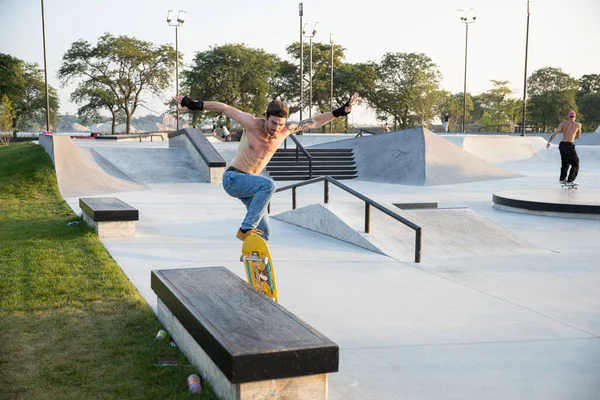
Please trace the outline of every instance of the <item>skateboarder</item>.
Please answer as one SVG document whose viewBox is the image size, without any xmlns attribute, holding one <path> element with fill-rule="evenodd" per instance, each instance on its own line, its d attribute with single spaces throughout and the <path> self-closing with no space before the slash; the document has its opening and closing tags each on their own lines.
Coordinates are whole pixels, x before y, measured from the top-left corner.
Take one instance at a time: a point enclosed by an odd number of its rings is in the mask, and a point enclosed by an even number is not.
<svg viewBox="0 0 600 400">
<path fill-rule="evenodd" d="M 257 233 L 268 241 L 270 233 L 268 217 L 266 210 L 272 196 L 276 188 L 274 181 L 260 174 L 285 138 L 293 133 L 322 126 L 336 118 L 348 115 L 359 96 L 356 92 L 350 100 L 340 107 L 332 111 L 298 122 L 288 121 L 288 108 L 282 101 L 272 101 L 267 107 L 265 118 L 258 118 L 252 115 L 220 102 L 210 101 L 195 101 L 186 96 L 177 96 L 172 98 L 182 106 L 181 110 L 200 110 L 220 112 L 242 125 L 245 130 L 233 160 L 223 175 L 223 187 L 230 196 L 240 199 L 247 208 L 247 213 L 236 236 L 239 240 L 243 240 L 252 233 Z"/>
<path fill-rule="evenodd" d="M 568 120 L 561 122 L 560 124 L 548 141 L 546 147 L 549 148 L 551 142 L 558 133 L 562 133 L 562 139 L 559 145 L 559 149 L 561 157 L 561 168 L 559 180 L 561 184 L 570 183 L 574 183 L 579 170 L 579 159 L 574 144 L 574 140 L 579 138 L 581 134 L 581 123 L 575 122 L 576 115 L 576 111 L 568 111 Z"/>
</svg>

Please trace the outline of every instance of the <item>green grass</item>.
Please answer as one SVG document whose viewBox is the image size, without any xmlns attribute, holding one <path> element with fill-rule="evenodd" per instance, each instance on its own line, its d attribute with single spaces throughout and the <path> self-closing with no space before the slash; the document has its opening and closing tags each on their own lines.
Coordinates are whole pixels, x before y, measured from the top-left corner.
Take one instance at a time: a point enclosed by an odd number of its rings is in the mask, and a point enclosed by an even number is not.
<svg viewBox="0 0 600 400">
<path fill-rule="evenodd" d="M 51 161 L 41 146 L 28 143 L 14 143 L 7 147 L 0 147 L 0 398 L 25 399 L 216 399 L 210 388 L 206 388 L 201 396 L 189 394 L 184 380 L 195 370 L 180 352 L 165 341 L 156 341 L 154 337 L 161 326 L 153 312 L 104 247 L 93 231 L 82 223 L 69 227 L 67 223 L 78 219 L 60 195 Z M 178 367 L 155 367 L 157 357 L 178 357 Z"/>
</svg>

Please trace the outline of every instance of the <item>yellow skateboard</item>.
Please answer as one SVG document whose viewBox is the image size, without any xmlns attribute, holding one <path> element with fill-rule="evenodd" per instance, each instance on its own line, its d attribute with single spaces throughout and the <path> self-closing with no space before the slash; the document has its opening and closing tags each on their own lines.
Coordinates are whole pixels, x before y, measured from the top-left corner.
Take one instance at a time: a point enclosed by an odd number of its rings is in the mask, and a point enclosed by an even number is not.
<svg viewBox="0 0 600 400">
<path fill-rule="evenodd" d="M 240 259 L 245 265 L 247 277 L 249 284 L 262 293 L 278 302 L 278 294 L 272 260 L 268 247 L 267 242 L 259 236 L 255 234 L 250 234 L 244 241 L 242 247 L 242 254 Z"/>
</svg>

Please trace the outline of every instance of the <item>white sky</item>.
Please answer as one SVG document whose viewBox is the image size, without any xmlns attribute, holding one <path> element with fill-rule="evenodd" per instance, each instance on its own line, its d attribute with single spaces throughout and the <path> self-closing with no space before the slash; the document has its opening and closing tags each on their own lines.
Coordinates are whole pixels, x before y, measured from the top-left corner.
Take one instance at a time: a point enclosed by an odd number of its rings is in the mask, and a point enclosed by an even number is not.
<svg viewBox="0 0 600 400">
<path fill-rule="evenodd" d="M 315 41 L 329 42 L 329 33 L 334 33 L 335 42 L 346 47 L 346 62 L 379 61 L 385 52 L 423 52 L 437 64 L 443 75 L 442 87 L 454 93 L 463 90 L 465 26 L 460 22 L 458 9 L 475 8 L 477 21 L 469 27 L 467 91 L 476 95 L 491 88 L 490 79 L 509 81 L 517 97 L 522 97 L 527 7 L 527 0 L 426 0 L 414 1 L 392 0 L 308 0 L 304 2 L 304 22 L 308 22 L 311 30 L 315 20 L 321 23 Z M 166 24 L 167 9 L 186 10 L 186 21 L 179 31 L 179 49 L 183 53 L 186 66 L 190 64 L 196 52 L 207 50 L 209 46 L 230 43 L 244 43 L 253 48 L 260 48 L 286 59 L 285 46 L 299 40 L 298 0 L 222 0 L 218 1 L 144 0 L 44 0 L 45 10 L 49 83 L 58 89 L 61 113 L 76 113 L 77 106 L 68 101 L 74 85 L 62 89 L 56 76 L 63 55 L 74 41 L 83 38 L 94 45 L 105 31 L 117 36 L 126 35 L 157 44 L 175 44 L 175 29 Z M 528 74 L 544 66 L 559 67 L 577 79 L 585 74 L 600 73 L 600 0 L 533 0 L 531 4 L 528 68 Z M 0 52 L 43 66 L 41 0 L 0 0 Z M 374 120 L 373 115 L 367 111 L 355 110 L 352 123 L 364 123 Z M 171 93 L 166 93 L 163 99 L 149 99 L 149 107 L 159 112 L 165 111 L 163 103 Z M 137 116 L 146 115 L 141 108 Z"/>
</svg>

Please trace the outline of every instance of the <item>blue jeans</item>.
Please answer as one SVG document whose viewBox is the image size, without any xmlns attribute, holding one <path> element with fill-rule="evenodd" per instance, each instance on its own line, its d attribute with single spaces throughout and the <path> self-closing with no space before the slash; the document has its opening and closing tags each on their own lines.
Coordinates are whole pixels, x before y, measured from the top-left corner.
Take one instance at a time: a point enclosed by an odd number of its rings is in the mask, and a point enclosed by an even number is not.
<svg viewBox="0 0 600 400">
<path fill-rule="evenodd" d="M 272 196 L 276 188 L 275 182 L 267 177 L 242 173 L 237 171 L 227 170 L 223 176 L 223 187 L 230 196 L 240 199 L 246 207 L 247 213 L 241 225 L 241 229 L 245 230 L 257 228 L 263 232 L 263 238 L 269 241 L 270 230 L 269 219 L 266 210 Z"/>
</svg>

